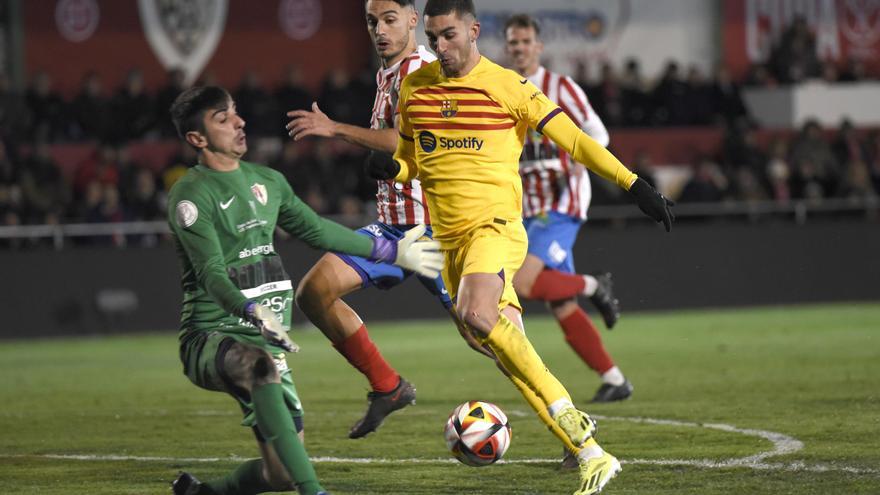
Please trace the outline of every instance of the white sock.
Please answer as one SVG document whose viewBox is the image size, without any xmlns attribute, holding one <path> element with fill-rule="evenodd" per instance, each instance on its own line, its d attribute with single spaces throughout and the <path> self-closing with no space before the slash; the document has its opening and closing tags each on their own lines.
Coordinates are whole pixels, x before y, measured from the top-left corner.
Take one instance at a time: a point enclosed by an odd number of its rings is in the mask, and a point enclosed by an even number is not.
<svg viewBox="0 0 880 495">
<path fill-rule="evenodd" d="M 613 366 L 613 367 L 601 375 L 601 379 L 603 383 L 607 383 L 615 386 L 619 386 L 624 384 L 625 380 L 624 376 L 617 366 Z"/>
<path fill-rule="evenodd" d="M 598 282 L 596 278 L 590 275 L 582 275 L 585 281 L 585 287 L 583 293 L 585 296 L 590 297 L 594 295 L 598 287 Z"/>
<path fill-rule="evenodd" d="M 571 407 L 572 409 L 574 407 L 571 401 L 565 398 L 561 398 L 563 399 L 559 399 L 548 406 L 547 410 L 551 417 L 555 419 L 558 413 L 564 409 Z"/>
<path fill-rule="evenodd" d="M 577 455 L 578 459 L 584 461 L 592 458 L 601 457 L 604 453 L 604 451 L 598 444 L 594 443 L 591 445 L 583 447 Z"/>
</svg>

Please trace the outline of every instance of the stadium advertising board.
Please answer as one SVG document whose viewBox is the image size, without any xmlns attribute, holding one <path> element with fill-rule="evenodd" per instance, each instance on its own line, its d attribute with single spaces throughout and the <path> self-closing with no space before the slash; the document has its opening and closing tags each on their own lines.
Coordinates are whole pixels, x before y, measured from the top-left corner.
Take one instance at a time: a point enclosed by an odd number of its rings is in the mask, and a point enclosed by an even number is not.
<svg viewBox="0 0 880 495">
<path fill-rule="evenodd" d="M 876 0 L 726 0 L 724 6 L 724 62 L 736 77 L 745 75 L 750 65 L 767 61 L 774 43 L 796 16 L 803 16 L 815 35 L 817 54 L 820 60 L 830 60 L 842 65 L 850 58 L 861 61 L 871 70 L 880 70 L 880 1 Z"/>
</svg>

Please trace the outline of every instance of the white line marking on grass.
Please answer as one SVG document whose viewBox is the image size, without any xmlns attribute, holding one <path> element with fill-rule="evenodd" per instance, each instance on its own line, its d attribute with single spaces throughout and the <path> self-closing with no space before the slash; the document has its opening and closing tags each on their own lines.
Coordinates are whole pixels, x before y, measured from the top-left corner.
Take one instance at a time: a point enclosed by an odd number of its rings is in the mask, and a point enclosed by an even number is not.
<svg viewBox="0 0 880 495">
<path fill-rule="evenodd" d="M 702 423 L 653 418 L 604 416 L 594 415 L 596 419 L 612 421 L 626 421 L 635 423 L 695 428 L 705 428 L 760 438 L 770 441 L 773 445 L 773 449 L 749 456 L 722 460 L 702 459 L 636 459 L 620 460 L 625 465 L 686 466 L 713 469 L 748 468 L 758 470 L 772 470 L 802 472 L 841 472 L 853 474 L 880 474 L 880 470 L 839 465 L 819 464 L 806 464 L 802 462 L 780 463 L 763 462 L 770 457 L 795 453 L 803 448 L 803 442 L 785 434 L 763 430 L 738 428 L 731 425 L 719 423 Z M 197 458 L 149 456 L 78 454 L 0 454 L 0 458 L 37 458 L 63 460 L 103 461 L 167 462 L 176 464 L 230 462 L 242 462 L 248 458 L 237 456 Z M 400 459 L 384 458 L 352 458 L 323 456 L 311 458 L 312 462 L 319 463 L 350 464 L 455 464 L 459 462 L 450 458 L 421 459 L 417 458 Z M 547 458 L 500 460 L 499 464 L 557 464 L 561 459 Z"/>
</svg>

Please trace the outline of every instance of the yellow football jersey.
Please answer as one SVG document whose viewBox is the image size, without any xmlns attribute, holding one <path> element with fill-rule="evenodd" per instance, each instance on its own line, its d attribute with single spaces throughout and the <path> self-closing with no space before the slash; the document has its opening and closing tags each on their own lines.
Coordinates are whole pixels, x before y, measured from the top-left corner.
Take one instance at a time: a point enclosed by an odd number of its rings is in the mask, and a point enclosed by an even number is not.
<svg viewBox="0 0 880 495">
<path fill-rule="evenodd" d="M 399 125 L 400 139 L 395 158 L 402 166 L 396 180 L 403 183 L 418 177 L 426 195 L 436 238 L 446 250 L 453 248 L 474 228 L 497 219 L 511 221 L 521 219 L 522 185 L 519 173 L 519 161 L 527 129 L 531 127 L 541 133 L 550 121 L 566 121 L 567 124 L 554 122 L 552 139 L 574 156 L 588 154 L 577 161 L 589 164 L 599 162 L 599 172 L 627 189 L 635 176 L 599 145 L 593 142 L 601 151 L 591 149 L 578 153 L 576 148 L 585 148 L 580 131 L 561 110 L 527 79 L 484 58 L 463 78 L 448 78 L 443 75 L 439 62 L 433 62 L 410 74 L 401 85 L 399 103 Z"/>
</svg>

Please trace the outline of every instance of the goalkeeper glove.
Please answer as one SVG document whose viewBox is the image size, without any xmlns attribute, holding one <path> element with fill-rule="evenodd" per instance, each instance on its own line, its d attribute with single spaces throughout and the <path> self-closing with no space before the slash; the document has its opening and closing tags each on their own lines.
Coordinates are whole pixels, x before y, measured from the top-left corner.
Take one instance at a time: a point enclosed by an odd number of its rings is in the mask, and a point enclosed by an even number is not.
<svg viewBox="0 0 880 495">
<path fill-rule="evenodd" d="M 657 222 L 663 222 L 667 232 L 671 231 L 671 224 L 676 219 L 670 208 L 676 204 L 665 197 L 657 191 L 647 182 L 638 177 L 635 182 L 630 187 L 629 191 L 635 198 L 641 211 L 653 219 Z"/>
<path fill-rule="evenodd" d="M 432 240 L 419 240 L 426 233 L 426 227 L 423 223 L 409 230 L 399 241 L 392 241 L 381 237 L 375 238 L 372 252 L 370 256 L 370 260 L 392 263 L 400 267 L 428 278 L 436 278 L 442 269 L 444 263 L 439 242 Z"/>
<path fill-rule="evenodd" d="M 280 347 L 289 352 L 299 352 L 299 346 L 292 341 L 278 319 L 273 311 L 269 308 L 254 301 L 249 301 L 244 308 L 246 320 L 259 329 L 264 339 L 271 344 Z"/>
<path fill-rule="evenodd" d="M 400 166 L 390 153 L 375 150 L 370 152 L 365 164 L 365 173 L 371 178 L 378 180 L 388 180 L 396 177 L 400 170 Z"/>
</svg>

